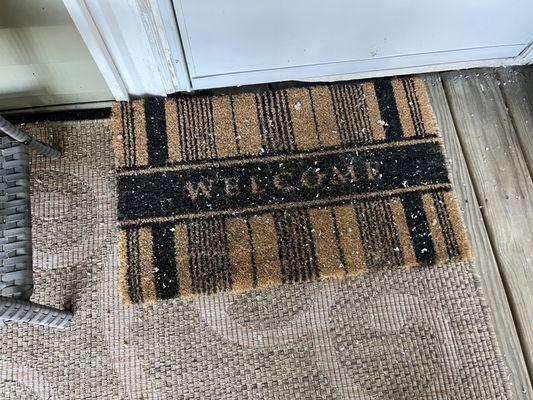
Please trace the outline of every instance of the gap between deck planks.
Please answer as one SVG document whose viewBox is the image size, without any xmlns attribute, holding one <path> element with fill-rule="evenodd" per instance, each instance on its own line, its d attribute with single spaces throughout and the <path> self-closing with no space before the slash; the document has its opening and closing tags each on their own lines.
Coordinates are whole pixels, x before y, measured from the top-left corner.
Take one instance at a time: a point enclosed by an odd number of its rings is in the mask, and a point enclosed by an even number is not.
<svg viewBox="0 0 533 400">
<path fill-rule="evenodd" d="M 532 310 L 516 310 L 517 299 L 524 293 L 513 293 L 522 286 L 528 286 L 527 255 L 527 234 L 521 238 L 513 238 L 515 247 L 524 246 L 518 257 L 524 257 L 517 271 L 512 269 L 514 258 L 500 235 L 494 235 L 492 230 L 500 224 L 507 225 L 507 229 L 512 229 L 514 223 L 508 220 L 507 212 L 500 202 L 496 203 L 497 195 L 488 190 L 493 180 L 497 179 L 502 157 L 486 161 L 487 153 L 497 153 L 500 140 L 494 140 L 491 136 L 514 135 L 506 124 L 508 117 L 501 114 L 501 109 L 506 109 L 499 91 L 497 81 L 493 76 L 484 77 L 489 82 L 476 82 L 466 79 L 460 79 L 461 72 L 442 74 L 446 84 L 443 88 L 439 75 L 433 74 L 425 77 L 440 128 L 443 133 L 447 155 L 451 160 L 451 171 L 458 197 L 465 210 L 465 221 L 474 247 L 475 267 L 479 275 L 487 303 L 492 312 L 497 338 L 506 363 L 510 370 L 511 390 L 514 394 L 513 398 L 531 398 L 533 394 L 522 350 L 526 353 L 532 349 L 528 345 L 528 334 L 521 329 L 528 323 L 522 319 L 522 327 L 512 318 L 511 307 L 516 320 L 523 317 Z M 484 203 L 489 202 L 497 209 L 490 212 L 480 212 L 478 199 Z M 494 113 L 494 100 L 483 99 L 483 95 L 499 101 L 500 113 Z M 527 171 L 527 175 L 521 174 L 523 181 L 518 187 L 526 186 L 531 179 Z M 503 158 L 509 164 L 505 158 L 510 150 L 501 150 Z M 515 182 L 507 183 L 506 189 L 514 188 Z M 475 77 L 477 71 L 469 71 L 465 74 Z M 511 218 L 517 219 L 517 214 L 510 213 Z M 512 257 L 503 262 L 500 257 Z M 511 152 L 516 154 L 521 148 L 517 148 Z M 525 220 L 518 220 L 523 225 L 527 225 Z M 490 93 L 485 93 L 489 87 L 493 88 Z M 512 304 L 510 309 L 508 302 L 507 295 Z M 496 192 L 502 188 L 491 188 Z M 515 326 L 515 322 L 518 327 L 518 336 Z M 508 164 L 502 168 L 511 168 Z M 494 163 L 487 167 L 487 162 Z M 495 178 L 487 175 L 496 174 Z M 512 139 L 510 145 L 516 144 Z M 485 167 L 480 169 L 479 164 Z"/>
</svg>

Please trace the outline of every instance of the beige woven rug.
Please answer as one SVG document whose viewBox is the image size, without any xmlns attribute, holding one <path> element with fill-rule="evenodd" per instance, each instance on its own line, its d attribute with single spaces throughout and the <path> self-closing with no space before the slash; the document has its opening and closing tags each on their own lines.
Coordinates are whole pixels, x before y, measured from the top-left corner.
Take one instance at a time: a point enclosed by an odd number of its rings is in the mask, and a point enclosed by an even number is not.
<svg viewBox="0 0 533 400">
<path fill-rule="evenodd" d="M 109 120 L 30 124 L 27 129 L 43 139 L 64 143 L 65 158 L 56 163 L 34 155 L 32 169 L 32 193 L 35 278 L 36 285 L 33 300 L 57 307 L 71 306 L 75 314 L 72 326 L 63 332 L 28 326 L 0 326 L 0 399 L 368 399 L 506 399 L 506 382 L 488 322 L 488 315 L 469 264 L 456 264 L 410 271 L 396 270 L 305 284 L 296 284 L 240 294 L 226 293 L 186 300 L 173 299 L 150 305 L 122 306 L 119 301 L 117 282 L 118 272 L 115 237 L 115 182 Z"/>
</svg>

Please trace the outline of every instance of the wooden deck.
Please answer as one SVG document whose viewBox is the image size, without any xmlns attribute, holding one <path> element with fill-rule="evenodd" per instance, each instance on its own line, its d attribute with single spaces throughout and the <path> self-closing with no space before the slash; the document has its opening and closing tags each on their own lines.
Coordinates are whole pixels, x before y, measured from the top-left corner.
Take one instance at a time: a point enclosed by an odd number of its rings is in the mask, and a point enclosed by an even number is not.
<svg viewBox="0 0 533 400">
<path fill-rule="evenodd" d="M 488 305 L 491 310 L 496 335 L 503 357 L 509 369 L 509 379 L 514 399 L 531 399 L 533 394 L 530 378 L 533 368 L 533 67 L 509 69 L 491 69 L 458 71 L 420 76 L 426 81 L 439 126 L 443 134 L 452 177 L 458 197 L 463 209 L 467 227 L 474 248 L 475 266 Z"/>
</svg>

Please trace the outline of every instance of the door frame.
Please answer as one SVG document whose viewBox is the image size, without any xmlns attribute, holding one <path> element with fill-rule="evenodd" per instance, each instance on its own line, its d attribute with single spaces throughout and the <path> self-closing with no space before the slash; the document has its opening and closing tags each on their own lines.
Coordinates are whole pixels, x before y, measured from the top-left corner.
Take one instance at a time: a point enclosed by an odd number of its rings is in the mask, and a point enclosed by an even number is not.
<svg viewBox="0 0 533 400">
<path fill-rule="evenodd" d="M 74 0 L 62 0 L 65 6 L 116 100 L 125 100 L 146 95 L 161 96 L 180 91 L 190 91 L 192 88 L 171 0 Z M 126 34 L 128 29 L 134 29 L 134 35 Z"/>
</svg>

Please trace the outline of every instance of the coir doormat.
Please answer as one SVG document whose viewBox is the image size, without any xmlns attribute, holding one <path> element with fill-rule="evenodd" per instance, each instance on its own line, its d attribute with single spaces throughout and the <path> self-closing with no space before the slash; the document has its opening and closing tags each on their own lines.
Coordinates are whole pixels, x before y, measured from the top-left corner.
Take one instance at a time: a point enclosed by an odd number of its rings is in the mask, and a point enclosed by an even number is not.
<svg viewBox="0 0 533 400">
<path fill-rule="evenodd" d="M 424 84 L 421 80 L 408 78 L 365 82 L 331 84 L 234 95 L 153 99 L 115 104 L 113 112 L 118 192 L 120 283 L 124 303 L 150 302 L 160 299 L 248 289 L 393 268 L 407 268 L 470 258 L 470 249 L 458 207 L 448 177 L 439 136 Z"/>
</svg>

